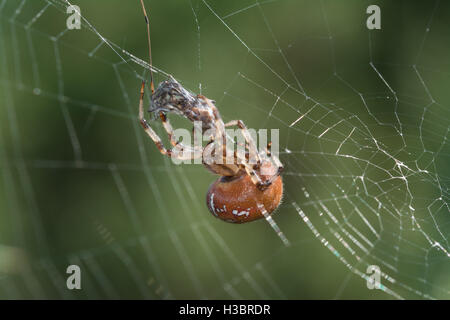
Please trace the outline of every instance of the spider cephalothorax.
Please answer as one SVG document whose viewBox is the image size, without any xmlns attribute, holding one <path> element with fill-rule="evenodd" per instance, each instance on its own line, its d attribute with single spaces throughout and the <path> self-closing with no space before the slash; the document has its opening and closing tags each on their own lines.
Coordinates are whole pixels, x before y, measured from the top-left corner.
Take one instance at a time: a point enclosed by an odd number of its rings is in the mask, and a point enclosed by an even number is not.
<svg viewBox="0 0 450 320">
<path fill-rule="evenodd" d="M 290 244 L 270 215 L 280 204 L 283 192 L 282 180 L 280 175 L 283 166 L 277 156 L 271 154 L 271 142 L 267 146 L 265 152 L 260 152 L 243 121 L 239 120 L 234 120 L 224 123 L 214 101 L 209 99 L 202 95 L 196 95 L 186 89 L 171 76 L 154 90 L 150 44 L 150 36 L 149 23 L 143 1 L 141 0 L 147 26 L 150 62 L 150 74 L 151 78 L 150 87 L 152 92 L 149 112 L 159 117 L 172 145 L 170 149 L 165 148 L 160 138 L 151 127 L 144 116 L 144 93 L 145 83 L 142 82 L 139 105 L 139 120 L 146 133 L 154 142 L 162 154 L 181 160 L 187 160 L 202 157 L 202 162 L 210 171 L 221 176 L 210 187 L 207 194 L 207 206 L 213 215 L 225 221 L 236 223 L 242 223 L 252 221 L 264 217 L 286 245 Z M 175 114 L 186 118 L 192 122 L 201 122 L 202 135 L 208 139 L 206 147 L 185 145 L 179 142 L 169 121 L 167 114 Z M 245 153 L 231 152 L 231 162 L 228 151 L 227 136 L 225 128 L 234 126 L 239 128 L 245 141 Z"/>
</svg>

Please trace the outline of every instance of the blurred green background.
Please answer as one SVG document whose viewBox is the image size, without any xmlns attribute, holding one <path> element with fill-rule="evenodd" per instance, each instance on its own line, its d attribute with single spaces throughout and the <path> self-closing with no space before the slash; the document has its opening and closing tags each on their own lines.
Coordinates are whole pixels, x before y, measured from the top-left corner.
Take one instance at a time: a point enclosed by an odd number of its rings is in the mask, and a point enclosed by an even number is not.
<svg viewBox="0 0 450 320">
<path fill-rule="evenodd" d="M 280 128 L 280 157 L 285 166 L 285 197 L 274 217 L 293 245 L 287 249 L 264 221 L 235 226 L 215 219 L 204 205 L 207 187 L 216 178 L 199 165 L 176 165 L 164 158 L 140 128 L 137 119 L 140 81 L 148 78 L 148 70 L 134 60 L 131 55 L 147 61 L 146 29 L 139 1 L 76 1 L 84 18 L 81 30 L 66 29 L 66 1 L 0 0 L 0 299 L 39 298 L 87 299 L 91 298 L 332 299 L 450 298 L 449 249 L 450 220 L 448 211 L 450 94 L 448 88 L 450 72 L 449 3 L 429 1 L 237 1 L 195 0 L 145 1 L 150 18 L 154 67 L 164 72 L 154 73 L 157 83 L 171 74 L 190 90 L 215 100 L 224 120 L 241 119 L 251 128 Z M 361 276 L 372 263 L 388 275 L 381 282 L 395 293 L 369 289 Z M 74 263 L 82 268 L 82 291 L 66 290 L 66 267 Z M 372 3 L 381 7 L 381 30 L 366 29 L 366 8 Z M 314 235 L 295 209 L 298 204 L 320 234 Z M 190 127 L 186 120 L 172 119 L 175 126 Z M 164 137 L 160 122 L 151 122 L 156 131 Z M 333 254 L 325 247 L 331 244 L 340 254 Z"/>
</svg>

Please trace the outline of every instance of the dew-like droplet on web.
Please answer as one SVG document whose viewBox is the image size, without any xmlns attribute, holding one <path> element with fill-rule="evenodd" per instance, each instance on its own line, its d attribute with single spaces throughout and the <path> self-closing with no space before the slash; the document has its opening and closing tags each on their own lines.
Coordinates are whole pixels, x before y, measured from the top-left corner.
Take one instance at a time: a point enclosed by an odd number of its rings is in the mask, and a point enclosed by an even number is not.
<svg viewBox="0 0 450 320">
<path fill-rule="evenodd" d="M 309 198 L 310 196 L 310 195 L 304 186 L 303 188 L 302 186 L 302 190 L 306 198 Z"/>
</svg>

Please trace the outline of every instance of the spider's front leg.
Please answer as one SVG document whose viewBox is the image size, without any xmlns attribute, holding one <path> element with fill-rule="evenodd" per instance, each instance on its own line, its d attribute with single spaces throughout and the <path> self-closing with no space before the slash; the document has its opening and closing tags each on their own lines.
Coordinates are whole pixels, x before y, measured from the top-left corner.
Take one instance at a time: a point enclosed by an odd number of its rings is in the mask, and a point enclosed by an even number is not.
<svg viewBox="0 0 450 320">
<path fill-rule="evenodd" d="M 170 156 L 171 155 L 169 151 L 164 147 L 160 138 L 159 137 L 150 126 L 147 121 L 144 117 L 144 101 L 145 83 L 146 82 L 142 81 L 141 90 L 140 89 L 139 110 L 139 117 L 140 123 L 143 128 L 147 134 L 153 141 L 162 154 Z"/>
<path fill-rule="evenodd" d="M 169 140 L 173 147 L 177 147 L 182 150 L 195 154 L 195 158 L 199 158 L 203 152 L 203 148 L 200 146 L 187 146 L 181 143 L 176 138 L 175 133 L 171 124 L 170 123 L 169 119 L 167 117 L 164 113 L 160 112 L 159 115 L 162 122 L 164 128 L 168 135 Z"/>
<path fill-rule="evenodd" d="M 147 121 L 144 117 L 144 100 L 143 102 L 144 95 L 145 83 L 143 80 L 140 92 L 139 109 L 139 119 L 142 126 L 147 134 L 153 141 L 161 153 L 161 154 L 181 160 L 191 160 L 201 156 L 201 152 L 199 153 L 193 152 L 190 150 L 192 152 L 174 152 L 174 148 L 170 149 L 166 149 L 163 144 L 161 139 L 156 133 L 150 126 Z M 184 150 L 182 149 L 177 151 Z"/>
<path fill-rule="evenodd" d="M 252 137 L 251 136 L 246 126 L 242 120 L 232 120 L 225 124 L 225 127 L 236 126 L 240 129 L 245 140 L 248 145 L 250 156 L 255 156 L 257 161 L 257 166 L 261 166 L 261 160 L 260 155 Z"/>
</svg>

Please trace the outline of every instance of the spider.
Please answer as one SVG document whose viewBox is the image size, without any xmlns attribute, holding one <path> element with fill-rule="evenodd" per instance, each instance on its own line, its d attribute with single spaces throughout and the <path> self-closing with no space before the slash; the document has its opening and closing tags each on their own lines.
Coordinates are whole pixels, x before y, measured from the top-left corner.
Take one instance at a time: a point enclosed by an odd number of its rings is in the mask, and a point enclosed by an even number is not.
<svg viewBox="0 0 450 320">
<path fill-rule="evenodd" d="M 214 216 L 222 220 L 233 223 L 243 223 L 253 221 L 264 217 L 282 240 L 288 246 L 289 242 L 271 216 L 280 203 L 283 195 L 283 183 L 280 175 L 283 169 L 283 165 L 277 157 L 271 153 L 271 142 L 267 147 L 264 154 L 259 152 L 244 122 L 240 120 L 234 120 L 224 123 L 214 101 L 200 94 L 196 95 L 187 90 L 171 76 L 166 80 L 160 83 L 155 91 L 153 79 L 153 68 L 151 55 L 150 26 L 148 17 L 143 0 L 140 0 L 147 28 L 150 74 L 150 87 L 151 93 L 149 113 L 159 117 L 171 143 L 172 148 L 165 148 L 160 137 L 153 130 L 144 116 L 144 103 L 145 81 L 141 84 L 139 104 L 139 120 L 145 132 L 152 140 L 163 155 L 181 160 L 187 160 L 202 157 L 202 162 L 207 169 L 220 176 L 209 188 L 206 198 L 207 207 Z M 177 114 L 193 122 L 201 123 L 202 135 L 208 133 L 208 141 L 205 147 L 199 146 L 186 146 L 177 140 L 167 114 Z M 226 127 L 238 127 L 244 137 L 246 151 L 244 156 L 234 152 L 232 164 L 227 161 L 207 161 L 206 153 L 211 151 L 212 147 L 225 144 L 227 139 L 225 131 Z M 248 162 L 250 155 L 254 155 L 256 160 L 252 165 Z M 225 159 L 225 150 L 219 149 L 218 154 Z M 179 150 L 188 151 L 180 154 Z"/>
</svg>

